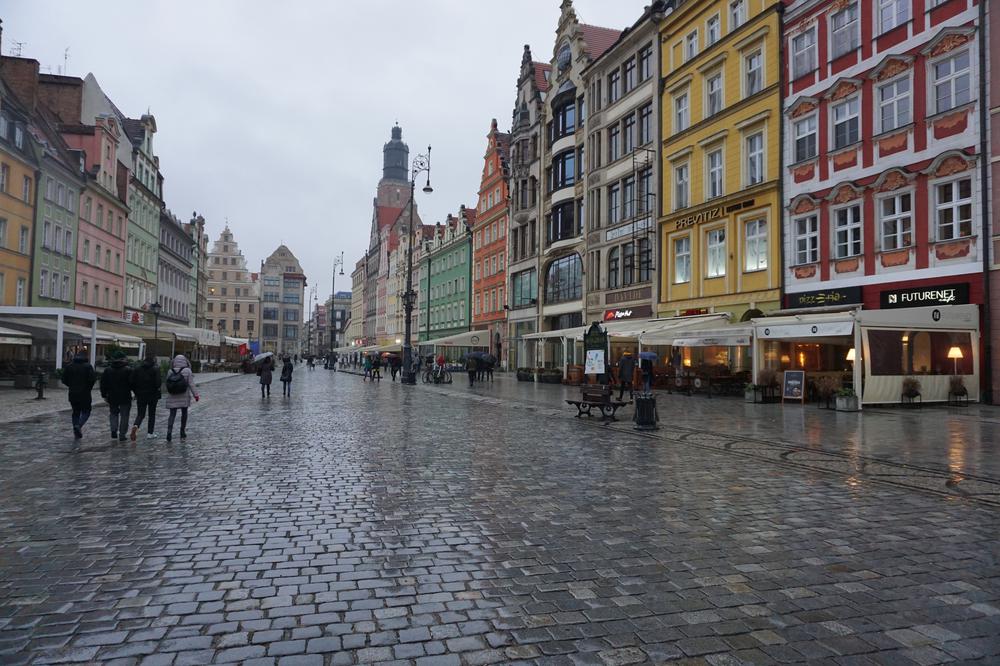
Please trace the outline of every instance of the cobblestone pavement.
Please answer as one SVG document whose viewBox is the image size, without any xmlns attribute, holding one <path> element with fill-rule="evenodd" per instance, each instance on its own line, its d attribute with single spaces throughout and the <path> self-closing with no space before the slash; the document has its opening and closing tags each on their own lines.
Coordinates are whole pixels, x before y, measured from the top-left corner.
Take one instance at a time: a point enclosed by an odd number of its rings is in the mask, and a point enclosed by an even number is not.
<svg viewBox="0 0 1000 666">
<path fill-rule="evenodd" d="M 474 390 L 364 383 L 357 376 L 299 368 L 291 400 L 275 395 L 262 403 L 252 375 L 207 385 L 191 417 L 188 442 L 121 444 L 106 439 L 100 412 L 76 447 L 63 414 L 0 426 L 0 664 L 86 662 L 171 664 L 246 663 L 309 664 L 484 664 L 776 663 L 913 664 L 1000 660 L 1000 511 L 987 503 L 874 481 L 866 475 L 802 466 L 700 442 L 694 435 L 727 431 L 696 408 L 671 417 L 682 437 L 643 438 L 622 425 L 590 427 L 556 405 L 557 394 L 508 384 Z M 719 401 L 718 406 L 737 422 L 743 403 Z M 767 444 L 762 429 L 744 440 Z M 523 399 L 498 400 L 504 390 Z"/>
</svg>

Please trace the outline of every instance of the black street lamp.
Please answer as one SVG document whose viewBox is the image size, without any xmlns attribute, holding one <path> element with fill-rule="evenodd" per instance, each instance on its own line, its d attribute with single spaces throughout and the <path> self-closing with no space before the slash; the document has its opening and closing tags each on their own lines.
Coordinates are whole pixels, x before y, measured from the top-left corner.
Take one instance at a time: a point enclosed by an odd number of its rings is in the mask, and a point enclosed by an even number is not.
<svg viewBox="0 0 1000 666">
<path fill-rule="evenodd" d="M 330 311 L 326 314 L 329 320 L 330 330 L 329 348 L 328 359 L 329 367 L 335 370 L 333 363 L 333 353 L 335 345 L 336 329 L 335 315 L 336 311 L 335 304 L 335 284 L 338 265 L 340 269 L 339 275 L 343 276 L 344 253 L 342 251 L 338 257 L 335 257 L 333 264 L 333 273 L 331 285 L 331 292 Z"/>
<path fill-rule="evenodd" d="M 400 383 L 416 385 L 416 375 L 413 370 L 411 337 L 412 333 L 412 315 L 415 303 L 416 295 L 413 289 L 412 275 L 413 271 L 412 255 L 414 238 L 415 181 L 420 172 L 427 172 L 427 180 L 422 192 L 429 193 L 433 192 L 429 178 L 431 165 L 430 160 L 431 147 L 429 145 L 426 155 L 416 155 L 412 161 L 410 203 L 408 233 L 406 288 L 404 295 L 405 321 L 403 347 L 403 371 Z"/>
<path fill-rule="evenodd" d="M 157 302 L 155 302 L 148 307 L 154 316 L 154 351 L 153 349 L 154 357 L 158 352 L 158 319 L 163 307 Z"/>
<path fill-rule="evenodd" d="M 223 321 L 219 321 L 217 325 L 218 330 L 220 338 L 219 347 L 219 360 L 220 366 L 223 362 L 223 346 L 225 325 Z"/>
</svg>

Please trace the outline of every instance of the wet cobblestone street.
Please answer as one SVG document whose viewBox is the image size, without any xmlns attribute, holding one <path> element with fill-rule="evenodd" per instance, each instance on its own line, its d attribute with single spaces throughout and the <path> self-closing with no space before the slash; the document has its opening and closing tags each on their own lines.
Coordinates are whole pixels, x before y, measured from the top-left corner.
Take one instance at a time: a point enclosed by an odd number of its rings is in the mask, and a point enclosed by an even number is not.
<svg viewBox="0 0 1000 666">
<path fill-rule="evenodd" d="M 877 481 L 833 465 L 791 466 L 785 456 L 745 455 L 708 439 L 740 428 L 705 421 L 704 401 L 689 413 L 671 412 L 684 437 L 640 438 L 624 424 L 590 427 L 549 393 L 543 401 L 511 381 L 486 390 L 362 383 L 359 376 L 296 367 L 293 398 L 262 401 L 252 375 L 208 383 L 191 415 L 188 441 L 112 443 L 104 429 L 106 411 L 96 410 L 80 446 L 74 444 L 65 413 L 0 426 L 0 663 L 259 664 L 488 664 L 756 663 L 919 664 L 972 661 L 1000 663 L 1000 509 L 988 502 Z M 993 424 L 974 428 L 969 467 L 986 487 L 997 481 Z M 789 437 L 754 423 L 747 430 L 762 448 Z M 718 400 L 719 409 L 743 412 L 744 404 Z M 876 453 L 891 458 L 892 447 L 883 443 Z"/>
</svg>

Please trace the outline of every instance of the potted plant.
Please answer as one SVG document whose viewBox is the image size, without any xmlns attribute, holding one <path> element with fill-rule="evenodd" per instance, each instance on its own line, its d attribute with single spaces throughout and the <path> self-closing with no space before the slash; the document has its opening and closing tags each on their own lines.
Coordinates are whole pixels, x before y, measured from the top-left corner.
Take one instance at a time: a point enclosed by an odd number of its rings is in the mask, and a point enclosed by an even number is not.
<svg viewBox="0 0 1000 666">
<path fill-rule="evenodd" d="M 816 390 L 820 401 L 819 406 L 826 409 L 830 409 L 830 401 L 833 396 L 838 390 L 838 382 L 833 376 L 825 375 L 819 378 L 816 383 Z"/>
<path fill-rule="evenodd" d="M 855 412 L 859 410 L 858 397 L 852 388 L 840 388 L 836 394 L 836 411 Z"/>
<path fill-rule="evenodd" d="M 778 393 L 778 389 L 779 385 L 777 379 L 777 371 L 772 368 L 762 368 L 758 374 L 757 388 L 761 391 L 762 397 L 762 402 L 777 401 Z"/>
<path fill-rule="evenodd" d="M 756 393 L 758 389 L 758 386 L 752 383 L 748 382 L 744 384 L 744 398 L 745 402 L 752 403 L 756 401 Z"/>
<path fill-rule="evenodd" d="M 534 371 L 532 368 L 524 367 L 520 367 L 516 369 L 516 377 L 518 381 L 530 382 L 534 382 Z"/>
<path fill-rule="evenodd" d="M 957 405 L 961 404 L 963 397 L 965 403 L 968 404 L 968 390 L 965 385 L 963 376 L 954 375 L 949 378 L 949 403 Z"/>
<path fill-rule="evenodd" d="M 538 381 L 542 383 L 552 383 L 557 384 L 562 382 L 563 376 L 562 370 L 558 368 L 541 368 L 538 372 Z"/>
<path fill-rule="evenodd" d="M 914 377 L 905 377 L 902 381 L 901 391 L 903 399 L 903 402 L 908 402 L 912 403 L 915 399 L 921 396 L 921 384 L 919 380 Z"/>
</svg>

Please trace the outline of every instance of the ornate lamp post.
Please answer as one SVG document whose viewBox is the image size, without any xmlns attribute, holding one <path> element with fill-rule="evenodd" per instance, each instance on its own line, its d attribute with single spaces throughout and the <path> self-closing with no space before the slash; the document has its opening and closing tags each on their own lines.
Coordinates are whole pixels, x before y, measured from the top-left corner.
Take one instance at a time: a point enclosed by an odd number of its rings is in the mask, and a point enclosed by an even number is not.
<svg viewBox="0 0 1000 666">
<path fill-rule="evenodd" d="M 339 275 L 343 276 L 344 253 L 342 251 L 338 257 L 335 257 L 333 264 L 333 275 L 331 285 L 331 299 L 330 312 L 326 313 L 329 319 L 330 333 L 328 361 L 332 369 L 336 369 L 333 363 L 333 351 L 335 346 L 336 328 L 335 316 L 336 312 L 335 303 L 335 282 L 337 274 L 337 268 L 340 268 Z"/>
<path fill-rule="evenodd" d="M 157 302 L 155 302 L 148 307 L 154 316 L 154 348 L 153 353 L 157 356 L 158 348 L 158 319 L 163 307 Z"/>
<path fill-rule="evenodd" d="M 431 165 L 430 160 L 431 147 L 429 146 L 426 154 L 415 156 L 412 162 L 407 257 L 406 290 L 404 294 L 405 323 L 404 327 L 403 352 L 403 371 L 400 383 L 416 385 L 416 376 L 413 370 L 411 337 L 412 333 L 412 315 L 415 304 L 416 295 L 413 289 L 413 271 L 414 215 L 415 202 L 414 198 L 416 177 L 422 172 L 427 172 L 427 180 L 422 192 L 429 193 L 433 192 L 429 177 Z"/>
<path fill-rule="evenodd" d="M 220 366 L 223 362 L 223 349 L 224 335 L 225 325 L 223 321 L 219 321 L 217 326 L 220 338 L 219 347 L 219 360 Z"/>
</svg>

